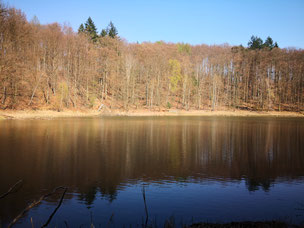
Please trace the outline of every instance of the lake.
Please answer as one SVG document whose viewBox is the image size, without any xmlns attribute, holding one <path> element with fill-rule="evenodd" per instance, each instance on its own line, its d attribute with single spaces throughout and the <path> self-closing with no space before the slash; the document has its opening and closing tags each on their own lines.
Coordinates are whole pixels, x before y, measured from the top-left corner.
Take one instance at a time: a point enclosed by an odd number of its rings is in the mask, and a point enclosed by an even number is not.
<svg viewBox="0 0 304 228">
<path fill-rule="evenodd" d="M 0 122 L 0 195 L 4 193 L 19 180 L 23 180 L 22 184 L 12 193 L 0 200 L 0 226 L 6 227 L 26 206 L 60 185 L 68 188 L 62 204 L 51 221 L 51 227 L 87 227 L 92 223 L 97 227 L 111 226 L 115 227 L 128 226 L 140 226 L 145 222 L 146 216 L 143 192 L 145 196 L 149 222 L 161 226 L 168 220 L 174 221 L 177 225 L 198 222 L 221 222 L 240 221 L 279 220 L 295 224 L 304 224 L 304 118 L 226 117 L 102 117 L 100 118 L 75 118 L 48 120 L 8 120 Z M 56 207 L 62 195 L 62 191 L 58 189 L 57 193 L 44 200 L 19 220 L 15 227 L 31 227 L 31 220 L 35 227 L 39 227 L 45 223 Z"/>
</svg>

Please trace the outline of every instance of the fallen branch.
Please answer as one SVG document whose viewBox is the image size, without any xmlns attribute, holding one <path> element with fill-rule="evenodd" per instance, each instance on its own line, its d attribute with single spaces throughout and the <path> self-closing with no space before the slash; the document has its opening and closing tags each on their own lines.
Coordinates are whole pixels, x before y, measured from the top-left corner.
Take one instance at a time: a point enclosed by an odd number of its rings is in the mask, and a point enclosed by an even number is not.
<svg viewBox="0 0 304 228">
<path fill-rule="evenodd" d="M 8 225 L 8 228 L 10 228 L 21 218 L 32 208 L 40 204 L 42 200 L 43 200 L 48 197 L 52 195 L 59 189 L 65 189 L 66 192 L 67 188 L 62 186 L 55 188 L 52 192 L 44 195 L 39 198 L 39 200 L 35 201 L 29 205 Z"/>
<path fill-rule="evenodd" d="M 12 192 L 16 187 L 18 185 L 24 181 L 22 180 L 20 180 L 17 182 L 11 187 L 10 188 L 7 192 L 1 195 L 0 198 L 1 199 L 5 197 L 11 193 L 12 193 Z"/>
<path fill-rule="evenodd" d="M 63 193 L 57 206 L 53 212 L 50 216 L 48 220 L 42 227 L 44 227 L 48 226 L 48 225 L 52 219 L 56 212 L 58 210 L 61 205 L 65 194 L 67 190 L 67 188 L 65 188 Z"/>
<path fill-rule="evenodd" d="M 108 222 L 107 228 L 108 227 L 109 227 L 110 224 L 114 222 L 113 221 L 114 213 L 112 213 L 112 214 Z"/>
<path fill-rule="evenodd" d="M 144 185 L 142 191 L 144 203 L 146 216 L 145 227 L 147 227 L 148 219 L 149 218 L 148 211 L 146 203 L 145 189 Z"/>
</svg>

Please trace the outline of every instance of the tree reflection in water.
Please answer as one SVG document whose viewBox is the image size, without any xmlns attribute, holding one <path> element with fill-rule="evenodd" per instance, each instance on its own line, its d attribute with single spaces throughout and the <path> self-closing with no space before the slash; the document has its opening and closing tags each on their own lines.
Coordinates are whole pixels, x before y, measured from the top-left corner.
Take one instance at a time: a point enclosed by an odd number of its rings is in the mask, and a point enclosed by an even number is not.
<svg viewBox="0 0 304 228">
<path fill-rule="evenodd" d="M 244 179 L 246 187 L 250 191 L 263 190 L 269 193 L 276 183 L 301 179 L 304 174 L 304 141 L 304 126 L 303 119 L 231 118 L 171 117 L 147 118 L 137 118 L 70 119 L 46 121 L 42 120 L 30 121 L 6 121 L 1 123 L 0 142 L 1 147 L 0 160 L 0 192 L 4 192 L 19 179 L 23 179 L 25 183 L 22 190 L 11 197 L 2 201 L 0 210 L 2 220 L 11 219 L 30 201 L 40 196 L 42 191 L 51 189 L 60 185 L 68 186 L 71 191 L 67 198 L 72 198 L 74 194 L 90 208 L 94 203 L 98 194 L 110 202 L 115 201 L 120 191 L 139 182 L 156 183 L 160 184 L 171 183 L 184 183 L 207 182 L 211 180 L 221 183 L 240 182 Z"/>
</svg>

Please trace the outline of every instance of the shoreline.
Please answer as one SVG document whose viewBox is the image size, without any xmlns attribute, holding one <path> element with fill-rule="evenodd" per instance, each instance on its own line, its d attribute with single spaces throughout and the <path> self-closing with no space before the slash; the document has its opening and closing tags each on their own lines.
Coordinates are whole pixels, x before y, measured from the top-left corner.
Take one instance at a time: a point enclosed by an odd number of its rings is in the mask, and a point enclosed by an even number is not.
<svg viewBox="0 0 304 228">
<path fill-rule="evenodd" d="M 60 112 L 49 110 L 0 110 L 0 120 L 14 119 L 18 120 L 27 119 L 48 119 L 65 118 L 88 117 L 101 117 L 105 116 L 110 117 L 120 116 L 131 117 L 154 117 L 179 116 L 214 117 L 276 117 L 300 117 L 304 118 L 304 113 L 296 112 L 288 112 L 284 111 L 280 112 L 276 111 L 272 111 L 268 112 L 264 111 L 258 111 L 228 110 L 224 111 L 196 110 L 184 111 L 186 110 L 176 110 L 154 111 L 147 110 L 143 109 L 139 110 L 121 111 L 117 110 L 105 111 L 101 111 L 86 109 L 88 110 L 65 110 Z"/>
<path fill-rule="evenodd" d="M 16 120 L 37 119 L 44 119 L 46 120 L 51 119 L 64 118 L 85 117 L 92 117 L 100 115 L 100 112 L 98 112 L 94 110 L 79 110 L 75 111 L 71 110 L 65 110 L 60 112 L 49 110 L 4 110 L 6 111 L 1 110 L 0 113 L 0 120 L 12 120 L 10 119 Z"/>
</svg>

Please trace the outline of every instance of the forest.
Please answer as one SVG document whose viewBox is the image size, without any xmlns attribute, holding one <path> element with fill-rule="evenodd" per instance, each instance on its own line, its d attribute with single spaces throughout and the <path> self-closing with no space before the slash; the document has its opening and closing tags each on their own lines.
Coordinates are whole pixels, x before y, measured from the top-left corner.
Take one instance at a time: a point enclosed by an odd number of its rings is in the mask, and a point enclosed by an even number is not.
<svg viewBox="0 0 304 228">
<path fill-rule="evenodd" d="M 112 22 L 98 34 L 95 24 L 90 17 L 76 32 L 68 26 L 56 23 L 41 25 L 36 17 L 29 22 L 23 12 L 17 9 L 0 4 L 0 109 L 47 109 L 60 111 L 66 109 L 97 109 L 101 105 L 113 109 L 125 110 L 140 109 L 154 110 L 158 111 L 172 109 L 195 110 L 220 110 L 285 111 L 303 111 L 304 105 L 304 53 L 303 49 L 287 48 L 282 49 L 269 36 L 264 43 L 261 38 L 252 36 L 247 47 L 240 46 L 220 45 L 192 45 L 184 43 L 169 43 L 161 41 L 156 42 L 130 43 L 118 35 L 118 31 Z"/>
</svg>

